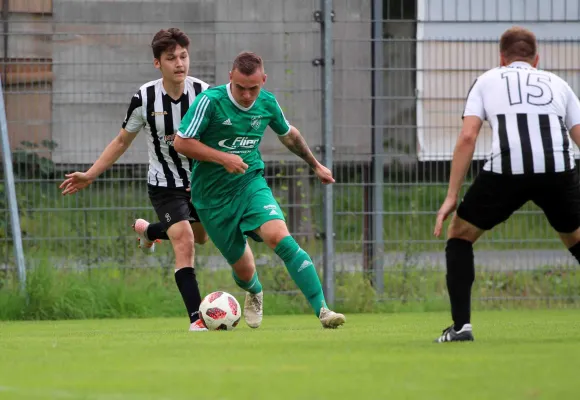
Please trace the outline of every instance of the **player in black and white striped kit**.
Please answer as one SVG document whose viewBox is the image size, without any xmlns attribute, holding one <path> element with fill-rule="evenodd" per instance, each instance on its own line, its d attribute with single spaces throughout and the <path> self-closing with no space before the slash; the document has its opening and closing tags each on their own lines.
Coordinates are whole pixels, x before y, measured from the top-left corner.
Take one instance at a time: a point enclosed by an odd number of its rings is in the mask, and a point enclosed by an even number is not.
<svg viewBox="0 0 580 400">
<path fill-rule="evenodd" d="M 473 157 L 477 137 L 484 120 L 488 120 L 493 132 L 492 147 L 490 157 L 462 200 L 448 228 L 446 249 L 447 281 L 453 322 L 436 341 L 441 342 L 474 340 L 470 323 L 471 301 L 471 289 L 474 279 L 474 257 L 472 245 L 484 232 L 505 221 L 517 210 L 530 200 L 539 206 L 570 252 L 580 262 L 580 184 L 575 165 L 572 143 L 580 144 L 580 102 L 570 87 L 563 79 L 549 72 L 536 69 L 538 61 L 536 36 L 527 29 L 515 27 L 505 31 L 500 40 L 500 66 L 485 73 L 476 80 L 469 91 L 463 116 L 463 126 L 455 148 L 447 197 L 438 213 L 434 233 L 437 237 L 441 234 L 443 222 L 456 208 L 460 189 Z"/>
<path fill-rule="evenodd" d="M 197 315 L 201 298 L 194 270 L 194 241 L 201 244 L 208 240 L 207 234 L 200 222 L 195 209 L 191 202 L 189 191 L 192 161 L 174 151 L 173 141 L 182 119 L 197 95 L 208 88 L 208 84 L 196 78 L 188 76 L 190 61 L 188 51 L 190 41 L 186 34 L 176 28 L 158 31 L 151 43 L 154 59 L 154 66 L 161 72 L 162 78 L 145 84 L 133 96 L 120 132 L 88 171 L 68 174 L 61 186 L 64 194 L 73 194 L 89 185 L 123 155 L 140 131 L 148 144 L 149 166 L 147 181 L 149 196 L 160 222 L 151 224 L 143 219 L 137 219 L 132 227 L 139 236 L 141 248 L 149 252 L 154 250 L 155 241 L 161 239 L 171 240 L 175 255 L 175 279 L 190 318 L 190 330 L 195 331 L 207 330 Z"/>
</svg>

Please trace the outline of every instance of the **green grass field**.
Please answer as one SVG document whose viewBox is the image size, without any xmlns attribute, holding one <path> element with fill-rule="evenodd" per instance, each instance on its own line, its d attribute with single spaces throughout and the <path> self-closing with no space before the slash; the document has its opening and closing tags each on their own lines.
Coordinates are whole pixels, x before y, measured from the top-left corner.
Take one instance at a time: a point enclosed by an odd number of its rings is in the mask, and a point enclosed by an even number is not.
<svg viewBox="0 0 580 400">
<path fill-rule="evenodd" d="M 435 344 L 431 342 L 449 320 L 448 313 L 365 314 L 348 315 L 347 325 L 335 331 L 323 331 L 313 316 L 266 316 L 261 329 L 251 330 L 244 325 L 232 332 L 189 333 L 185 319 L 140 319 L 25 322 L 0 322 L 0 398 L 5 399 L 253 399 L 441 399 L 458 398 L 481 399 L 577 399 L 580 364 L 580 310 L 535 310 L 531 311 L 482 311 L 474 314 L 475 343 Z"/>
</svg>

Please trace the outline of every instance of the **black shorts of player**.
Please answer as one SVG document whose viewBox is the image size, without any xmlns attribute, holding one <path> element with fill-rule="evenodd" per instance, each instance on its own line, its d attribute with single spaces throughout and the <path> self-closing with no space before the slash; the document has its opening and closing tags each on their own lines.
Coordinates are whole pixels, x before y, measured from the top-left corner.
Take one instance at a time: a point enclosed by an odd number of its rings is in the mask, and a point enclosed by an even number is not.
<svg viewBox="0 0 580 400">
<path fill-rule="evenodd" d="M 150 200 L 158 216 L 160 222 L 163 223 L 166 229 L 178 222 L 185 220 L 191 222 L 199 222 L 199 218 L 196 210 L 191 201 L 190 193 L 184 188 L 171 188 L 148 185 L 148 192 Z"/>
<path fill-rule="evenodd" d="M 457 215 L 461 218 L 481 229 L 488 230 L 505 221 L 528 201 L 532 201 L 542 209 L 552 227 L 559 233 L 571 233 L 580 227 L 580 185 L 578 173 L 574 170 L 565 172 L 527 175 L 505 175 L 484 171 L 479 174 L 465 195 L 457 210 Z"/>
</svg>

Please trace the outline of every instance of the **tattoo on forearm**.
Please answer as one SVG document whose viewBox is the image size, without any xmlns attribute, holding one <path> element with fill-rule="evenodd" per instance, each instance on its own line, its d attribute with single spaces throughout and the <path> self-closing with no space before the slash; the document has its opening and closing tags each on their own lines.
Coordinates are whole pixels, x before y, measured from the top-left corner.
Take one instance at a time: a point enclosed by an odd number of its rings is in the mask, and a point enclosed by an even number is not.
<svg viewBox="0 0 580 400">
<path fill-rule="evenodd" d="M 288 149 L 308 163 L 310 167 L 315 168 L 316 160 L 310 150 L 304 138 L 300 135 L 295 135 L 290 142 L 286 145 Z"/>
</svg>

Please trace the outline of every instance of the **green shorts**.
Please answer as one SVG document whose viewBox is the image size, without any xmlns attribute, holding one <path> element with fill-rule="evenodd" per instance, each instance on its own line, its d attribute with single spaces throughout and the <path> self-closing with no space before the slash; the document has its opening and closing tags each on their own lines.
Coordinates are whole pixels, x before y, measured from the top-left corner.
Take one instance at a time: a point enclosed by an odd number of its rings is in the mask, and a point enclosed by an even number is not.
<svg viewBox="0 0 580 400">
<path fill-rule="evenodd" d="M 273 220 L 285 220 L 281 209 L 274 197 L 265 179 L 261 175 L 248 183 L 246 187 L 231 199 L 230 203 L 221 207 L 197 210 L 199 217 L 205 229 L 212 241 L 230 265 L 238 261 L 245 252 L 247 235 L 258 242 L 263 240 L 252 231 L 258 228 L 268 221 Z"/>
</svg>

